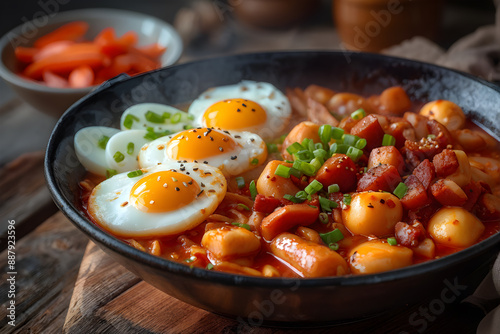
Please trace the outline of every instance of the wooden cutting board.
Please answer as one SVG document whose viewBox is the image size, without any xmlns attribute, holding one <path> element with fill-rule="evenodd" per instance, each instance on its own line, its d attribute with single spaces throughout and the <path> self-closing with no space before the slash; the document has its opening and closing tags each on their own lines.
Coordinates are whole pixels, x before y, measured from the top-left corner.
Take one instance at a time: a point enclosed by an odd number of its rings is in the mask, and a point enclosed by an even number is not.
<svg viewBox="0 0 500 334">
<path fill-rule="evenodd" d="M 328 328 L 306 329 L 251 328 L 247 325 L 194 307 L 167 295 L 146 283 L 110 258 L 90 241 L 85 252 L 76 282 L 64 326 L 64 332 L 69 333 L 189 333 L 329 333 L 416 333 L 422 328 L 422 322 L 416 323 L 409 321 L 411 315 L 419 310 L 420 305 L 409 307 L 402 306 L 400 312 L 369 319 L 365 321 Z M 467 333 L 474 333 L 482 316 L 462 304 L 447 305 L 445 310 L 426 324 L 426 333 L 446 332 Z M 430 306 L 428 300 L 424 305 Z M 423 318 L 418 315 L 417 320 Z"/>
</svg>

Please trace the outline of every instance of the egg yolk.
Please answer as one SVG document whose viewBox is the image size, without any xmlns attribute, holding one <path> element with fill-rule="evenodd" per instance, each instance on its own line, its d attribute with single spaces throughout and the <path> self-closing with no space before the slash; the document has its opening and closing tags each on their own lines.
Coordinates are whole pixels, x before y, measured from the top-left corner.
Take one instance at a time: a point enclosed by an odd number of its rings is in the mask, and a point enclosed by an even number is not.
<svg viewBox="0 0 500 334">
<path fill-rule="evenodd" d="M 192 162 L 195 160 L 200 162 L 205 158 L 219 155 L 228 152 L 234 151 L 239 146 L 232 137 L 222 132 L 208 128 L 186 130 L 179 133 L 172 138 L 167 145 L 167 155 L 172 159 Z"/>
<path fill-rule="evenodd" d="M 132 187 L 129 199 L 129 202 L 140 211 L 151 213 L 158 213 L 174 211 L 187 205 L 195 200 L 200 192 L 200 187 L 197 182 L 187 175 L 172 170 L 170 171 L 164 171 L 153 173 L 142 178 Z"/>
<path fill-rule="evenodd" d="M 205 112 L 203 116 L 203 121 L 205 126 L 232 130 L 248 128 L 248 127 L 257 126 L 265 123 L 267 119 L 267 114 L 263 107 L 254 101 L 236 98 L 220 101 L 210 106 Z"/>
</svg>

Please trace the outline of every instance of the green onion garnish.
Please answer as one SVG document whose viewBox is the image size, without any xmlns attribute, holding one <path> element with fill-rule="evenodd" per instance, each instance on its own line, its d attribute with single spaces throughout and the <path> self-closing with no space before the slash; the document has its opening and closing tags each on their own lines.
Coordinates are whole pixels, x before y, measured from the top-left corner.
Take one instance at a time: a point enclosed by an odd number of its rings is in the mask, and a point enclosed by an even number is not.
<svg viewBox="0 0 500 334">
<path fill-rule="evenodd" d="M 302 175 L 302 173 L 298 170 L 297 169 L 292 167 L 291 169 L 290 167 L 290 175 L 295 176 L 295 177 L 300 178 Z"/>
<path fill-rule="evenodd" d="M 350 194 L 344 194 L 343 197 L 343 202 L 344 204 L 349 206 L 351 203 L 352 198 Z"/>
<path fill-rule="evenodd" d="M 235 178 L 237 185 L 238 189 L 241 189 L 245 187 L 245 181 L 243 177 L 240 176 Z"/>
<path fill-rule="evenodd" d="M 273 143 L 268 143 L 267 145 L 268 153 L 276 153 L 278 152 L 278 148 L 277 144 Z"/>
<path fill-rule="evenodd" d="M 186 130 L 191 129 L 194 127 L 190 125 L 183 125 L 183 129 Z"/>
<path fill-rule="evenodd" d="M 110 137 L 104 135 L 100 137 L 98 141 L 98 146 L 102 149 L 104 150 L 105 149 L 110 138 Z"/>
<path fill-rule="evenodd" d="M 391 135 L 388 134 L 384 134 L 383 140 L 382 142 L 382 146 L 394 146 L 396 142 L 395 138 Z"/>
<path fill-rule="evenodd" d="M 324 147 L 322 143 L 316 143 L 314 144 L 315 150 L 324 149 Z"/>
<path fill-rule="evenodd" d="M 244 204 L 240 203 L 238 205 L 237 203 L 237 208 L 240 209 L 248 211 L 250 211 L 250 208 Z"/>
<path fill-rule="evenodd" d="M 276 169 L 274 174 L 281 177 L 288 178 L 290 177 L 290 167 L 288 167 L 284 165 L 278 165 L 278 166 Z"/>
<path fill-rule="evenodd" d="M 176 124 L 180 122 L 181 120 L 182 114 L 179 112 L 175 113 L 171 118 L 171 122 L 172 124 Z"/>
<path fill-rule="evenodd" d="M 255 200 L 256 194 L 257 196 L 257 191 L 256 187 L 255 182 L 256 181 L 252 180 L 249 185 L 249 189 L 252 200 Z"/>
<path fill-rule="evenodd" d="M 350 146 L 346 153 L 346 155 L 349 157 L 356 163 L 363 154 L 363 151 L 357 148 Z"/>
<path fill-rule="evenodd" d="M 335 251 L 336 251 L 340 248 L 339 247 L 338 243 L 334 242 L 336 243 L 332 243 L 328 245 L 329 248 Z"/>
<path fill-rule="evenodd" d="M 121 152 L 117 151 L 113 156 L 113 159 L 118 163 L 124 160 L 125 158 L 125 157 Z"/>
<path fill-rule="evenodd" d="M 404 183 L 400 182 L 396 188 L 393 193 L 400 199 L 402 199 L 406 194 L 408 188 L 407 187 Z"/>
<path fill-rule="evenodd" d="M 304 161 L 298 160 L 296 160 L 293 164 L 293 168 L 297 169 L 298 170 L 308 176 L 312 176 L 315 175 L 316 171 L 316 168 L 312 165 L 311 164 Z"/>
<path fill-rule="evenodd" d="M 315 169 L 317 172 L 320 169 L 324 162 L 323 159 L 319 158 L 315 158 L 313 159 L 312 159 L 310 163 Z"/>
<path fill-rule="evenodd" d="M 164 120 L 167 119 L 169 119 L 171 117 L 171 113 L 167 112 L 163 112 L 162 117 Z"/>
<path fill-rule="evenodd" d="M 304 200 L 296 197 L 289 194 L 285 194 L 283 197 L 283 198 L 288 200 L 292 202 L 297 204 L 300 203 L 304 202 Z"/>
<path fill-rule="evenodd" d="M 355 148 L 360 149 L 364 149 L 366 147 L 367 143 L 366 139 L 362 138 L 360 138 L 356 143 L 354 146 Z"/>
<path fill-rule="evenodd" d="M 359 120 L 365 117 L 366 115 L 364 109 L 358 109 L 351 114 L 351 118 L 355 120 Z"/>
<path fill-rule="evenodd" d="M 115 175 L 117 175 L 117 171 L 113 169 L 107 169 L 106 172 L 106 178 L 110 178 Z"/>
<path fill-rule="evenodd" d="M 321 212 L 319 215 L 319 219 L 322 224 L 327 224 L 329 221 L 328 215 L 324 212 Z"/>
<path fill-rule="evenodd" d="M 214 267 L 215 266 L 211 263 L 209 263 L 206 267 L 207 270 L 212 270 Z"/>
<path fill-rule="evenodd" d="M 389 237 L 391 238 L 387 238 L 387 240 L 388 244 L 392 246 L 396 246 L 397 245 L 397 241 L 395 237 Z"/>
<path fill-rule="evenodd" d="M 313 151 L 314 156 L 317 158 L 325 159 L 327 156 L 328 152 L 323 149 L 324 148 L 320 148 Z"/>
<path fill-rule="evenodd" d="M 344 134 L 343 137 L 343 144 L 346 145 L 350 146 L 354 146 L 357 141 L 358 141 L 359 137 L 358 137 L 354 135 L 348 134 Z"/>
<path fill-rule="evenodd" d="M 334 127 L 332 129 L 331 137 L 334 139 L 338 140 L 342 139 L 342 138 L 344 134 L 344 130 L 340 128 Z"/>
<path fill-rule="evenodd" d="M 127 172 L 127 177 L 132 178 L 139 176 L 141 176 L 143 174 L 142 170 L 134 170 L 136 171 L 132 171 L 128 173 Z"/>
<path fill-rule="evenodd" d="M 339 185 L 337 184 L 332 184 L 328 186 L 328 194 L 335 193 L 340 191 Z"/>
<path fill-rule="evenodd" d="M 251 226 L 247 224 L 235 222 L 234 222 L 230 224 L 232 224 L 232 225 L 244 228 L 250 231 L 251 230 Z"/>
<path fill-rule="evenodd" d="M 319 197 L 319 201 L 322 211 L 330 212 L 335 208 L 338 206 L 336 202 L 332 201 L 327 198 L 320 196 Z"/>
<path fill-rule="evenodd" d="M 342 233 L 339 229 L 335 229 L 335 230 L 325 233 L 320 233 L 320 236 L 325 243 L 325 244 L 329 245 L 333 243 L 335 243 L 343 239 L 344 239 L 344 237 Z"/>
<path fill-rule="evenodd" d="M 304 190 L 305 190 L 306 193 L 310 195 L 314 194 L 319 191 L 323 188 L 323 186 L 319 181 L 315 180 L 314 180 L 306 186 Z"/>
<path fill-rule="evenodd" d="M 287 147 L 287 149 L 286 149 L 289 154 L 293 155 L 293 154 L 302 150 L 304 150 L 304 148 L 300 143 L 296 142 Z"/>
<path fill-rule="evenodd" d="M 156 113 L 152 111 L 147 111 L 145 115 L 146 120 L 152 123 L 160 123 L 158 124 L 164 123 L 164 119 L 163 116 Z"/>
<path fill-rule="evenodd" d="M 147 131 L 146 135 L 144 135 L 144 138 L 150 140 L 154 140 L 164 136 L 170 135 L 172 131 L 166 130 L 162 132 L 155 132 L 153 127 L 149 127 L 146 129 Z"/>
<path fill-rule="evenodd" d="M 307 150 L 302 150 L 293 154 L 295 160 L 300 160 L 304 161 L 309 162 L 314 158 L 314 154 L 311 151 Z"/>
<path fill-rule="evenodd" d="M 255 158 L 251 160 L 251 165 L 257 165 L 259 162 L 260 161 L 256 158 Z"/>
<path fill-rule="evenodd" d="M 338 153 L 345 154 L 346 154 L 350 146 L 343 144 L 333 143 L 330 148 L 330 154 Z"/>
<path fill-rule="evenodd" d="M 135 146 L 133 142 L 129 142 L 127 145 L 127 153 L 128 155 L 132 155 L 134 152 L 134 150 Z"/>
<path fill-rule="evenodd" d="M 140 120 L 139 118 L 131 114 L 128 114 L 125 118 L 123 124 L 125 128 L 130 129 L 132 128 L 133 124 L 134 120 L 135 121 L 139 122 Z"/>
<path fill-rule="evenodd" d="M 302 190 L 300 191 L 295 194 L 295 198 L 300 199 L 300 200 L 305 201 L 307 199 L 311 200 L 311 197 L 306 191 Z"/>
<path fill-rule="evenodd" d="M 321 140 L 323 144 L 328 145 L 332 137 L 332 133 L 333 127 L 330 125 L 326 124 L 319 127 L 318 133 Z"/>
</svg>

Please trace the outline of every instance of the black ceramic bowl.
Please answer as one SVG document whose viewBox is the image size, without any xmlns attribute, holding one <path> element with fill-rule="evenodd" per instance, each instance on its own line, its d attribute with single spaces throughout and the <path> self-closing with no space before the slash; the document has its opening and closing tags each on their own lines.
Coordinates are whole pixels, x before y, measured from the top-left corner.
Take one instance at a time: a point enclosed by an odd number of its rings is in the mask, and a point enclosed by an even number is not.
<svg viewBox="0 0 500 334">
<path fill-rule="evenodd" d="M 359 319 L 430 298 L 445 302 L 455 296 L 463 297 L 478 285 L 489 269 L 492 261 L 500 249 L 500 233 L 461 252 L 436 260 L 385 273 L 362 276 L 307 279 L 256 278 L 192 268 L 138 251 L 106 233 L 87 219 L 80 206 L 78 184 L 85 172 L 76 157 L 73 147 L 73 136 L 82 127 L 97 125 L 118 126 L 121 113 L 129 106 L 143 102 L 155 102 L 175 105 L 188 103 L 209 87 L 236 83 L 243 79 L 267 81 L 283 90 L 287 87 L 304 87 L 312 83 L 326 86 L 338 91 L 351 91 L 367 95 L 380 92 L 391 85 L 402 85 L 416 103 L 439 99 L 449 99 L 460 105 L 469 117 L 482 124 L 496 135 L 500 135 L 500 91 L 497 87 L 468 75 L 428 64 L 371 54 L 330 52 L 287 52 L 241 55 L 205 60 L 175 66 L 132 78 L 118 77 L 73 105 L 61 118 L 54 129 L 48 145 L 45 163 L 46 179 L 55 202 L 67 217 L 92 240 L 117 261 L 150 284 L 174 297 L 193 305 L 220 314 L 249 321 L 253 324 L 291 325 L 299 323 L 303 325 L 323 325 Z"/>
</svg>

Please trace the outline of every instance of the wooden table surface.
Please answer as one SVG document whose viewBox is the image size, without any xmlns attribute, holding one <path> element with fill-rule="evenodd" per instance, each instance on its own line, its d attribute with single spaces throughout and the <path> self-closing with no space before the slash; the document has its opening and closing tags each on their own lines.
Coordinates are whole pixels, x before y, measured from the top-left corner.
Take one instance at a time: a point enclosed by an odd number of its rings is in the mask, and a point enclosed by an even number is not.
<svg viewBox="0 0 500 334">
<path fill-rule="evenodd" d="M 420 305 L 409 307 L 402 305 L 399 312 L 385 315 L 362 322 L 335 327 L 310 330 L 279 329 L 242 327 L 240 323 L 190 306 L 158 291 L 114 262 L 94 245 L 57 210 L 51 199 L 43 178 L 43 159 L 46 142 L 56 119 L 42 114 L 15 97 L 0 105 L 0 198 L 0 270 L 0 333 L 95 333 L 99 332 L 120 333 L 219 333 L 251 332 L 260 333 L 346 332 L 353 333 L 417 333 L 423 327 L 413 326 L 408 317 L 419 310 Z M 246 30 L 237 30 L 236 36 L 239 43 L 234 52 L 286 49 L 338 49 L 339 41 L 332 27 L 313 26 L 305 30 L 294 30 L 261 34 Z M 449 304 L 442 314 L 429 321 L 425 333 L 445 332 L 474 333 L 484 314 L 466 304 Z M 7 245 L 8 225 L 11 220 L 15 221 L 15 256 L 15 268 L 10 268 Z M 12 276 L 9 272 L 15 272 L 15 326 L 9 325 L 10 285 L 8 279 Z M 189 48 L 180 61 L 190 60 L 202 55 L 215 54 L 214 49 L 205 48 L 203 53 L 198 53 L 199 49 Z"/>
</svg>

